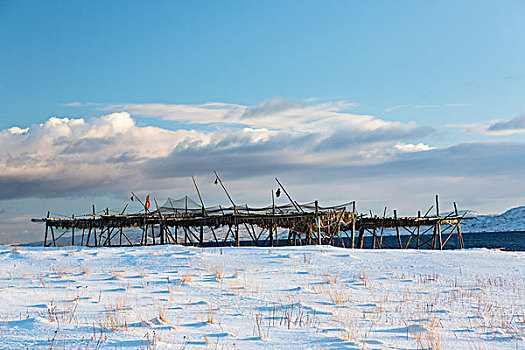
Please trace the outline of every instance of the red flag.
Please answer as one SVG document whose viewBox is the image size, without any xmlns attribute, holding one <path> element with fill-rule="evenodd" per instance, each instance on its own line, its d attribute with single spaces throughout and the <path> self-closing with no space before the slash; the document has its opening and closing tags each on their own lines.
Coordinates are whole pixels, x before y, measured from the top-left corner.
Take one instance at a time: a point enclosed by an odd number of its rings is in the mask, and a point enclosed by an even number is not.
<svg viewBox="0 0 525 350">
<path fill-rule="evenodd" d="M 145 203 L 145 209 L 148 210 L 149 210 L 150 206 L 150 197 L 151 196 L 147 195 Z"/>
</svg>

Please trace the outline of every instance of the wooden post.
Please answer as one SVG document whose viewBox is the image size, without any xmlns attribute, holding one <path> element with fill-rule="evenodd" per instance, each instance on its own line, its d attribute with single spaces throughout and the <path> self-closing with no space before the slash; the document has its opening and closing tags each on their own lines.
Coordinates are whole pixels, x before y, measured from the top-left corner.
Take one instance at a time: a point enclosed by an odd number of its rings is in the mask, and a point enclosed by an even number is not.
<svg viewBox="0 0 525 350">
<path fill-rule="evenodd" d="M 439 219 L 440 215 L 439 208 L 439 198 L 437 194 L 436 197 L 436 215 L 438 220 L 436 223 L 436 229 L 438 234 L 439 240 L 439 247 L 441 251 L 443 248 L 443 244 L 441 231 L 441 227 Z"/>
<path fill-rule="evenodd" d="M 382 219 L 381 222 L 381 231 L 379 243 L 379 249 L 383 248 L 382 247 L 383 242 L 384 228 L 384 224 L 386 216 L 387 208 L 386 206 L 385 206 Z"/>
<path fill-rule="evenodd" d="M 461 231 L 461 222 L 458 222 L 457 226 L 458 238 L 460 249 L 464 249 L 464 244 Z"/>
<path fill-rule="evenodd" d="M 45 229 L 44 246 L 45 248 L 47 245 L 47 241 L 49 226 L 48 220 L 46 220 Z M 50 211 L 47 212 L 47 217 L 45 218 L 49 219 L 50 215 Z"/>
<path fill-rule="evenodd" d="M 184 233 L 184 245 L 187 245 L 188 238 L 188 234 L 187 229 L 184 225 L 183 227 Z M 187 218 L 188 210 L 188 197 L 186 194 L 185 199 L 185 215 Z"/>
<path fill-rule="evenodd" d="M 269 231 L 270 237 L 270 246 L 272 246 L 273 248 L 274 242 L 274 225 L 275 207 L 275 201 L 274 192 L 272 188 L 271 192 L 272 198 L 272 217 L 270 227 L 270 233 Z"/>
<path fill-rule="evenodd" d="M 72 246 L 74 246 L 74 240 L 75 230 L 74 223 L 73 221 L 72 232 Z M 74 215 L 72 215 L 72 219 L 74 220 Z"/>
<path fill-rule="evenodd" d="M 418 222 L 417 227 L 417 237 L 416 248 L 419 249 L 420 249 L 420 226 Z M 421 218 L 421 211 L 418 211 L 418 219 Z"/>
<path fill-rule="evenodd" d="M 355 248 L 355 230 L 357 214 L 356 211 L 356 203 L 354 200 L 352 204 L 353 205 L 352 214 L 352 219 L 351 238 L 351 248 Z"/>
<path fill-rule="evenodd" d="M 169 233 L 171 237 L 171 233 L 169 231 L 168 225 L 166 221 L 164 219 L 160 210 L 159 205 L 156 198 L 152 198 L 155 202 L 155 208 L 157 208 L 157 212 L 159 215 L 159 222 L 160 240 L 160 244 L 163 244 L 168 243 L 168 233 Z"/>
<path fill-rule="evenodd" d="M 457 225 L 457 229 L 458 241 L 460 248 L 460 249 L 464 249 L 464 244 L 461 231 L 461 221 L 459 221 Z M 459 217 L 459 213 L 457 207 L 456 202 L 454 202 L 454 206 L 455 212 L 456 217 Z"/>
<path fill-rule="evenodd" d="M 85 246 L 89 246 L 89 243 L 92 229 L 92 225 L 90 222 L 87 238 L 85 244 Z"/>
<path fill-rule="evenodd" d="M 437 224 L 434 224 L 433 229 L 433 233 L 431 243 L 431 249 L 435 251 L 437 239 Z"/>
<path fill-rule="evenodd" d="M 151 226 L 151 230 L 153 245 L 157 244 L 156 243 L 155 240 L 154 223 Z"/>
<path fill-rule="evenodd" d="M 398 240 L 399 248 L 401 249 L 403 248 L 400 234 L 399 229 L 397 218 L 397 211 L 395 210 L 393 211 L 394 215 L 394 218 L 396 231 Z"/>
<path fill-rule="evenodd" d="M 363 248 L 364 236 L 364 229 L 362 226 L 359 230 L 358 243 L 357 249 L 361 249 Z"/>
<path fill-rule="evenodd" d="M 372 249 L 375 249 L 376 243 L 377 228 L 374 226 L 372 233 Z M 374 217 L 372 211 L 373 210 L 369 210 L 370 216 L 372 218 Z"/>
<path fill-rule="evenodd" d="M 206 213 L 205 206 L 203 200 L 196 182 L 194 178 L 194 176 L 192 176 L 192 179 L 198 195 L 200 201 L 202 206 L 202 215 L 203 219 Z M 201 221 L 200 230 L 200 234 L 199 241 L 200 246 L 203 247 L 203 221 Z"/>
<path fill-rule="evenodd" d="M 85 232 L 85 228 L 82 228 L 81 244 L 81 246 L 84 246 L 84 240 Z"/>
<path fill-rule="evenodd" d="M 305 245 L 311 245 L 312 228 L 311 225 L 308 225 L 307 232 L 305 234 L 306 236 L 305 241 Z"/>
<path fill-rule="evenodd" d="M 203 247 L 203 222 L 201 219 L 200 230 L 200 238 L 199 236 L 200 243 L 200 247 Z M 203 205 L 202 207 L 202 214 L 203 218 L 205 214 L 205 209 Z"/>
<path fill-rule="evenodd" d="M 102 240 L 104 232 L 105 229 L 102 227 L 99 235 L 98 244 L 100 246 L 102 246 Z"/>
<path fill-rule="evenodd" d="M 55 238 L 53 226 L 50 226 L 52 236 L 54 248 L 55 247 L 57 246 Z"/>
<path fill-rule="evenodd" d="M 237 218 L 235 218 L 235 234 L 236 246 L 239 247 L 240 247 L 240 243 L 239 230 L 239 226 L 237 220 Z M 234 207 L 235 209 L 235 206 Z"/>
<path fill-rule="evenodd" d="M 95 243 L 95 247 L 98 246 L 98 242 L 96 234 L 96 227 L 95 229 L 94 227 L 93 232 Z M 92 207 L 93 211 L 93 220 L 96 220 L 96 213 L 95 206 L 93 203 Z"/>
<path fill-rule="evenodd" d="M 156 198 L 154 198 L 154 200 L 159 219 L 160 242 L 161 246 L 168 242 L 167 236 L 167 232 L 169 232 L 169 230 L 158 205 Z"/>
<path fill-rule="evenodd" d="M 97 231 L 96 226 L 93 231 L 93 234 L 95 242 L 95 247 L 99 247 L 98 246 Z"/>
<path fill-rule="evenodd" d="M 318 244 L 321 245 L 322 245 L 321 226 L 321 224 L 319 214 L 319 209 L 318 200 L 315 200 L 315 220 L 317 228 Z"/>
<path fill-rule="evenodd" d="M 325 244 L 332 245 L 332 220 L 331 213 L 329 213 L 327 218 L 327 222 L 325 226 L 326 233 L 325 236 Z"/>
<path fill-rule="evenodd" d="M 108 244 L 108 246 L 111 246 L 112 245 L 111 241 L 112 239 L 112 235 L 114 228 L 110 228 L 112 229 L 110 230 L 109 226 L 107 229 L 107 238 L 106 240 Z"/>
</svg>

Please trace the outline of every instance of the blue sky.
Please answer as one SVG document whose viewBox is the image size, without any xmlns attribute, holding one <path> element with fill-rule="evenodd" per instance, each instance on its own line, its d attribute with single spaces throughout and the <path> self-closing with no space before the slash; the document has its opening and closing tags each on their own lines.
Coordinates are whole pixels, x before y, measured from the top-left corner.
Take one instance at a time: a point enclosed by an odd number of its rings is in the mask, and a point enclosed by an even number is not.
<svg viewBox="0 0 525 350">
<path fill-rule="evenodd" d="M 249 188 L 259 185 L 269 187 L 274 175 L 283 176 L 296 191 L 317 187 L 311 194 L 330 201 L 359 199 L 364 207 L 381 208 L 385 202 L 416 212 L 437 191 L 473 209 L 488 212 L 524 204 L 525 189 L 520 180 L 525 174 L 521 162 L 525 153 L 525 4 L 521 1 L 364 1 L 164 2 L 114 1 L 36 2 L 0 1 L 0 122 L 3 171 L 0 175 L 0 211 L 0 240 L 9 241 L 27 217 L 54 208 L 79 209 L 87 201 L 123 203 L 131 187 L 144 193 L 157 191 L 159 197 L 181 191 L 191 173 L 206 181 L 213 166 L 224 169 L 242 201 L 260 201 L 259 193 Z M 340 180 L 359 173 L 359 182 L 374 190 L 364 191 Z M 260 164 L 262 168 L 237 169 L 238 161 Z M 117 187 L 106 183 L 119 172 L 125 176 Z M 406 181 L 408 168 L 420 174 Z M 141 149 L 136 148 L 141 134 L 147 135 Z M 212 202 L 224 200 L 219 194 L 209 194 Z M 405 188 L 413 188 L 413 196 L 404 199 Z M 379 175 L 387 170 L 393 174 L 388 180 Z M 443 170 L 456 167 L 453 175 Z M 134 146 L 125 141 L 138 139 Z M 326 166 L 338 163 L 337 169 Z"/>
</svg>

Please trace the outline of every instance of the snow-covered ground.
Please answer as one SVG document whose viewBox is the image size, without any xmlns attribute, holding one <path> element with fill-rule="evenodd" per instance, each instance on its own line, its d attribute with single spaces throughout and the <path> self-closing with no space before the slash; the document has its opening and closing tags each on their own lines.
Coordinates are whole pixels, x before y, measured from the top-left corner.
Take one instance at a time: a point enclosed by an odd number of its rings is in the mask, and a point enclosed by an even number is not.
<svg viewBox="0 0 525 350">
<path fill-rule="evenodd" d="M 525 206 L 519 206 L 521 207 L 512 208 L 501 214 L 482 215 L 468 210 L 466 217 L 472 219 L 464 220 L 462 228 L 463 232 L 500 232 L 521 231 L 525 231 Z"/>
<path fill-rule="evenodd" d="M 525 349 L 525 253 L 490 250 L 436 251 L 392 250 L 353 250 L 322 246 L 266 248 L 197 248 L 177 246 L 126 248 L 27 248 L 0 247 L 0 349 L 91 349 L 95 348 L 124 349 L 233 349 L 324 349 L 328 348 L 347 349 Z"/>
</svg>

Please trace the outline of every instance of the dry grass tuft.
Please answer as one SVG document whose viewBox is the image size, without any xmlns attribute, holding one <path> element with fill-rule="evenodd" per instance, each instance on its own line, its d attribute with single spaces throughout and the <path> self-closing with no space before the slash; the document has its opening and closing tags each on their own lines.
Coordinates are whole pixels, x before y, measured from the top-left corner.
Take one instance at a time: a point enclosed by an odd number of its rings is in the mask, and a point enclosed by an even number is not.
<svg viewBox="0 0 525 350">
<path fill-rule="evenodd" d="M 182 279 L 181 282 L 185 284 L 187 284 L 191 282 L 192 281 L 192 277 L 190 273 L 188 271 Z"/>
</svg>

